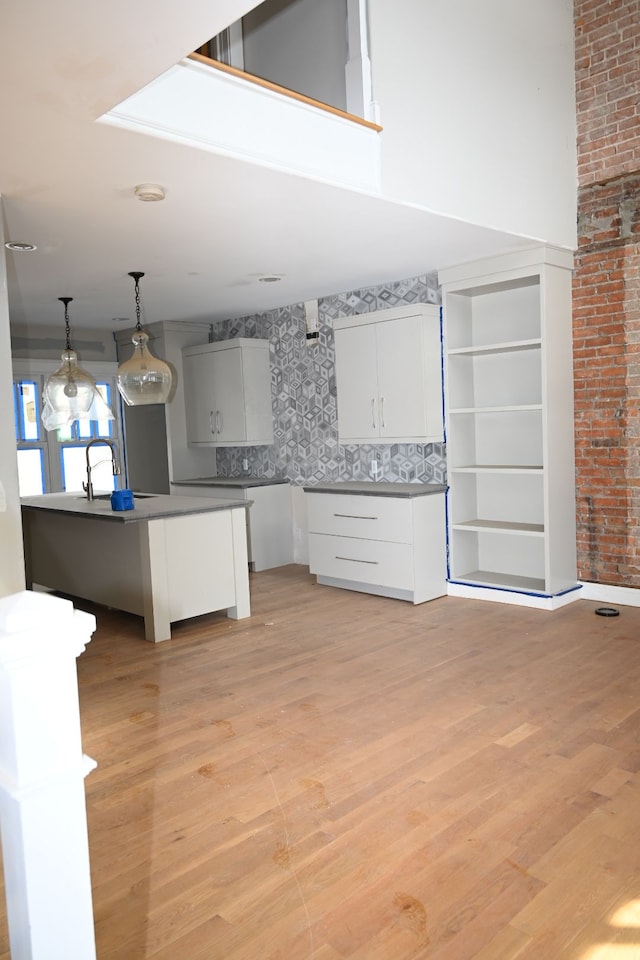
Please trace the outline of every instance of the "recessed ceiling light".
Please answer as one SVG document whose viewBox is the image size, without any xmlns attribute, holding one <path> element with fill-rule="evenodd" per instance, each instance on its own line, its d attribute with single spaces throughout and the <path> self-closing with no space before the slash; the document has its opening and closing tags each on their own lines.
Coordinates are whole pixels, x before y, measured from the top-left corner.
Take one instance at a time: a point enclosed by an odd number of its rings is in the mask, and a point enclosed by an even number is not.
<svg viewBox="0 0 640 960">
<path fill-rule="evenodd" d="M 7 241 L 4 246 L 9 250 L 16 252 L 31 252 L 36 250 L 37 246 L 34 244 L 26 242 L 12 241 Z"/>
<path fill-rule="evenodd" d="M 134 194 L 139 201 L 149 202 L 160 201 L 165 198 L 165 191 L 164 187 L 158 184 L 148 183 L 143 183 L 135 186 L 134 189 Z"/>
<path fill-rule="evenodd" d="M 281 275 L 265 275 L 258 278 L 258 282 L 267 283 L 273 283 L 281 281 L 284 277 Z"/>
</svg>

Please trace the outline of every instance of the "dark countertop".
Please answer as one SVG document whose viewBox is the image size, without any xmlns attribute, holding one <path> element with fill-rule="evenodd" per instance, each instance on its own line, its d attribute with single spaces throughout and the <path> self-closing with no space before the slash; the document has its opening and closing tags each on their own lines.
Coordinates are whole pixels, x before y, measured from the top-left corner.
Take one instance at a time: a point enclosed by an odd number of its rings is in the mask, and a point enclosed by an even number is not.
<svg viewBox="0 0 640 960">
<path fill-rule="evenodd" d="M 337 493 L 344 494 L 408 498 L 412 498 L 439 493 L 444 493 L 447 485 L 439 484 L 366 481 L 344 481 L 346 482 L 323 483 L 316 485 L 304 485 L 303 490 L 310 493 Z"/>
<path fill-rule="evenodd" d="M 99 498 L 89 502 L 79 491 L 72 493 L 57 493 L 21 498 L 22 510 L 43 510 L 55 513 L 62 513 L 80 517 L 125 523 L 138 522 L 232 509 L 246 509 L 252 501 L 149 494 L 134 494 L 134 509 L 123 511 L 112 511 L 109 496 L 95 495 Z"/>
<path fill-rule="evenodd" d="M 273 478 L 253 477 L 245 475 L 238 477 L 225 477 L 219 476 L 204 478 L 199 478 L 184 480 L 174 480 L 170 482 L 174 485 L 213 486 L 222 486 L 237 487 L 240 489 L 263 486 L 285 484 L 289 482 L 286 479 L 277 477 Z"/>
</svg>

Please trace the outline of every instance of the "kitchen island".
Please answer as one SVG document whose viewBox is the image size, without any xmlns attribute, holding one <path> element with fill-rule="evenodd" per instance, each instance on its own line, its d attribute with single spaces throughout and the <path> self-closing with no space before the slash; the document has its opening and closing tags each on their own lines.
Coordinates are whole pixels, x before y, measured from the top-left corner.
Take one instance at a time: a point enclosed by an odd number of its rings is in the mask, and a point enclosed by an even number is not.
<svg viewBox="0 0 640 960">
<path fill-rule="evenodd" d="M 136 494 L 134 510 L 112 511 L 108 494 L 89 501 L 78 492 L 30 497 L 21 500 L 27 585 L 37 585 L 144 617 L 145 639 L 156 642 L 171 638 L 171 623 L 226 608 L 228 617 L 239 619 L 250 616 L 250 606 L 245 512 L 248 503 L 243 500 Z"/>
</svg>

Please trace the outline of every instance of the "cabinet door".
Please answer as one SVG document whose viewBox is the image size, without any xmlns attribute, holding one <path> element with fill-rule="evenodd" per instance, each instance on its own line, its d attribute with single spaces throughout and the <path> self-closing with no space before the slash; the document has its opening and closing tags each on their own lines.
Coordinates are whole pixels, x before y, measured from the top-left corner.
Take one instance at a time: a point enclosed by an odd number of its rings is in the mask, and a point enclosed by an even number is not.
<svg viewBox="0 0 640 960">
<path fill-rule="evenodd" d="M 379 435 L 379 420 L 375 324 L 367 324 L 335 330 L 337 404 L 339 437 L 341 441 L 377 439 Z"/>
<path fill-rule="evenodd" d="M 268 445 L 273 443 L 273 417 L 271 393 L 271 374 L 268 343 L 263 350 L 247 347 L 243 349 L 242 363 L 244 383 L 244 401 L 245 433 L 247 445 Z"/>
<path fill-rule="evenodd" d="M 194 354 L 183 357 L 183 368 L 187 437 L 190 442 L 210 443 L 214 441 L 214 418 L 215 405 L 211 375 L 210 354 Z"/>
<path fill-rule="evenodd" d="M 216 441 L 222 443 L 243 442 L 246 438 L 245 409 L 242 356 L 240 348 L 232 348 L 209 354 L 210 364 L 210 373 L 213 383 L 214 406 L 213 411 L 213 423 Z"/>
<path fill-rule="evenodd" d="M 424 347 L 422 340 L 422 317 L 415 316 L 384 322 L 376 325 L 377 341 L 377 360 L 379 403 L 380 439 L 428 437 L 430 433 L 427 420 L 426 385 Z"/>
<path fill-rule="evenodd" d="M 183 353 L 183 371 L 188 442 L 192 444 L 206 444 L 210 446 L 265 445 L 273 442 L 270 370 L 268 341 L 236 340 L 187 348 Z"/>
</svg>

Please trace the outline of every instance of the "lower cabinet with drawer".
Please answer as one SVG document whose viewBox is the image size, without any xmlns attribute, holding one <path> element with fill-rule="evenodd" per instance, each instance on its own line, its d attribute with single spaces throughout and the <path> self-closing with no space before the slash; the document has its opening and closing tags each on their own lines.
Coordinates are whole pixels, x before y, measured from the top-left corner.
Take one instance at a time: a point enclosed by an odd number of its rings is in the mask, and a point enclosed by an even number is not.
<svg viewBox="0 0 640 960">
<path fill-rule="evenodd" d="M 305 487 L 307 507 L 310 571 L 316 575 L 318 583 L 421 603 L 446 594 L 446 534 L 444 486 L 426 484 L 362 483 L 352 482 Z"/>
</svg>

